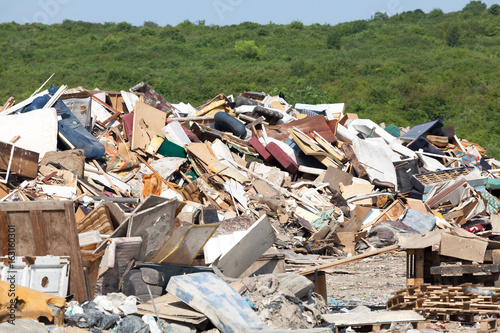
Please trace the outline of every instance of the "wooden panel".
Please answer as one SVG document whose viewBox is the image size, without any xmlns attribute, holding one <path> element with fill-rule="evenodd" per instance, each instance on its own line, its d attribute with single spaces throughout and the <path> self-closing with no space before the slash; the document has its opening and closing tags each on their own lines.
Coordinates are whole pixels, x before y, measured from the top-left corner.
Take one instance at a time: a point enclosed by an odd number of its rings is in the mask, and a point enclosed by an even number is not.
<svg viewBox="0 0 500 333">
<path fill-rule="evenodd" d="M 222 270 L 224 275 L 228 277 L 237 278 L 261 256 L 266 251 L 273 245 L 276 236 L 267 216 L 268 215 L 264 215 L 250 227 L 244 237 L 239 241 L 227 252 L 223 254 L 217 264 L 218 267 Z"/>
<path fill-rule="evenodd" d="M 69 293 L 75 295 L 75 299 L 81 302 L 86 298 L 86 290 L 75 220 L 72 201 L 46 201 L 44 202 L 19 202 L 1 203 L 0 208 L 0 231 L 4 230 L 9 223 L 15 226 L 15 242 L 16 256 L 41 256 L 45 255 L 70 256 L 70 284 Z M 0 235 L 2 255 L 7 255 L 3 239 Z"/>
<path fill-rule="evenodd" d="M 37 178 L 39 153 L 17 147 L 15 147 L 10 172 L 15 173 L 23 177 L 32 178 Z M 12 146 L 9 144 L 4 142 L 0 142 L 0 170 L 7 170 L 8 165 Z"/>
</svg>

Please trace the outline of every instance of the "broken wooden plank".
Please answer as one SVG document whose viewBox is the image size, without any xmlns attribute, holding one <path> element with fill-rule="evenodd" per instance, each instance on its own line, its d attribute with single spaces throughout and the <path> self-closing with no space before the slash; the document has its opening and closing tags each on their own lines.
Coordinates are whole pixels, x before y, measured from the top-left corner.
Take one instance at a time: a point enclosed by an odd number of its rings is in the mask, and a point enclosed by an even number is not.
<svg viewBox="0 0 500 333">
<path fill-rule="evenodd" d="M 13 155 L 11 164 L 10 169 L 10 173 L 14 173 L 20 176 L 30 178 L 37 178 L 38 168 L 39 153 L 17 147 L 14 147 Z M 11 152 L 13 145 L 9 143 L 4 142 L 0 142 L 0 170 L 5 171 L 8 169 Z"/>
<path fill-rule="evenodd" d="M 360 260 L 373 256 L 381 254 L 398 250 L 399 245 L 393 245 L 376 250 L 368 252 L 348 258 L 337 260 L 331 263 L 320 265 L 304 271 L 300 272 L 301 275 L 307 275 L 317 270 L 323 270 L 342 265 L 352 262 Z"/>
</svg>

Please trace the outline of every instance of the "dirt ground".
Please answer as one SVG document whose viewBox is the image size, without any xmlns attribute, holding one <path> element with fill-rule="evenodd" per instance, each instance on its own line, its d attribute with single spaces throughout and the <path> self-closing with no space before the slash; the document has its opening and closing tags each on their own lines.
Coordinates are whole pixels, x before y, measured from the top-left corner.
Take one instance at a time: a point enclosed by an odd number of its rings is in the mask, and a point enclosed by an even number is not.
<svg viewBox="0 0 500 333">
<path fill-rule="evenodd" d="M 348 264 L 340 266 L 327 270 L 326 281 L 329 300 L 330 305 L 350 307 L 361 305 L 378 308 L 385 307 L 387 300 L 392 296 L 391 293 L 406 287 L 406 257 L 405 252 L 393 252 L 379 255 Z"/>
</svg>

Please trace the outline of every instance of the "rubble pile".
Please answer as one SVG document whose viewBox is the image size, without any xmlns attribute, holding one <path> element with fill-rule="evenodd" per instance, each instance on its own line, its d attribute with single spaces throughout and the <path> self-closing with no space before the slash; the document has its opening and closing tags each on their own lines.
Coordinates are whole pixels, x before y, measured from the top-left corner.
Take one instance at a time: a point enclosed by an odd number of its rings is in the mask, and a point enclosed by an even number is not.
<svg viewBox="0 0 500 333">
<path fill-rule="evenodd" d="M 29 99 L 16 103 L 12 97 L 0 110 L 0 224 L 1 274 L 0 321 L 32 319 L 61 327 L 65 325 L 98 332 L 115 328 L 116 332 L 207 331 L 213 329 L 225 332 L 271 329 L 305 329 L 317 332 L 330 331 L 338 317 L 324 317 L 328 312 L 324 270 L 382 253 L 404 249 L 408 259 L 407 286 L 471 283 L 500 286 L 500 248 L 497 239 L 500 231 L 499 162 L 488 156 L 482 146 L 457 138 L 454 128 L 446 128 L 440 119 L 408 128 L 376 123 L 344 111 L 344 104 L 288 104 L 284 95 L 271 96 L 263 92 L 244 91 L 236 97 L 219 94 L 200 106 L 170 103 L 142 81 L 124 92 L 50 86 L 48 90 L 37 89 Z M 495 298 L 488 306 L 499 305 Z"/>
</svg>

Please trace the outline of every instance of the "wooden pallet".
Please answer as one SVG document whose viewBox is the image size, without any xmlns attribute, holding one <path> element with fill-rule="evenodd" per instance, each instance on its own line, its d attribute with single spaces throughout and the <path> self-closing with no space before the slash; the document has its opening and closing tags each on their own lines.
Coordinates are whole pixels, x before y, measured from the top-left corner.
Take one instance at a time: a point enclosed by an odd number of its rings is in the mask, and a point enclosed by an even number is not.
<svg viewBox="0 0 500 333">
<path fill-rule="evenodd" d="M 488 289 L 494 294 L 490 295 L 465 294 L 465 289 L 469 284 L 457 286 L 437 286 L 424 284 L 400 290 L 395 292 L 392 298 L 387 301 L 387 310 L 416 310 L 427 318 L 438 316 L 445 316 L 449 321 L 452 316 L 473 317 L 476 315 L 492 315 L 500 318 L 500 288 L 492 287 Z"/>
</svg>

